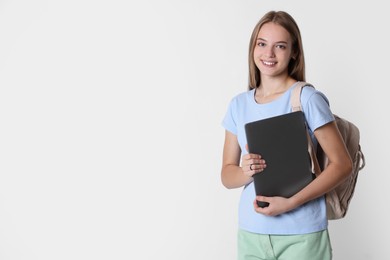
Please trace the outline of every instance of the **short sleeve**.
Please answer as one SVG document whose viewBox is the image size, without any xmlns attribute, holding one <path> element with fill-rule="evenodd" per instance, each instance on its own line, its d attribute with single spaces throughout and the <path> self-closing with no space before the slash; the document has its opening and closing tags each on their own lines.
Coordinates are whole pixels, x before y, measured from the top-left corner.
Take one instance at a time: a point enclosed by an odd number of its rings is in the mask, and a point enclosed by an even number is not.
<svg viewBox="0 0 390 260">
<path fill-rule="evenodd" d="M 335 120 L 334 116 L 330 108 L 329 101 L 325 95 L 321 92 L 310 88 L 304 88 L 302 93 L 303 109 L 308 125 L 312 132 L 313 132 L 318 128 L 326 124 Z M 311 91 L 303 91 L 307 89 L 311 89 Z"/>
<path fill-rule="evenodd" d="M 229 104 L 227 111 L 224 117 L 222 122 L 222 126 L 228 131 L 234 134 L 235 135 L 237 135 L 237 125 L 236 121 L 237 117 L 237 105 L 235 99 L 233 99 Z"/>
</svg>

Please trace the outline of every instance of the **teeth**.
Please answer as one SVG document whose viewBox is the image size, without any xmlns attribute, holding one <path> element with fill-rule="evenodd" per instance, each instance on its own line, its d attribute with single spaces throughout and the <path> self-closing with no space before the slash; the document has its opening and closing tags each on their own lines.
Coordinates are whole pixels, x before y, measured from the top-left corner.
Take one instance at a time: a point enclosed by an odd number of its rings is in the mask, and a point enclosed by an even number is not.
<svg viewBox="0 0 390 260">
<path fill-rule="evenodd" d="M 263 61 L 264 64 L 268 66 L 271 66 L 276 64 L 276 62 L 271 62 Z"/>
</svg>

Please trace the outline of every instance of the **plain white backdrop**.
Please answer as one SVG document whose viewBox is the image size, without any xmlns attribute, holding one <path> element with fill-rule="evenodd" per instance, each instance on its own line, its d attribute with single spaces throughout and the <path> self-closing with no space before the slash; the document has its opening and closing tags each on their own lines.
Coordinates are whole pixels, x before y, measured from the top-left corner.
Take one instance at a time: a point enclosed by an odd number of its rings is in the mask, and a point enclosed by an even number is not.
<svg viewBox="0 0 390 260">
<path fill-rule="evenodd" d="M 285 10 L 295 18 L 301 29 L 307 65 L 307 79 L 328 96 L 333 111 L 357 124 L 361 131 L 361 144 L 368 164 L 361 174 L 346 219 L 329 222 L 335 260 L 390 259 L 387 252 L 390 212 L 388 208 L 389 188 L 388 151 L 389 144 L 388 104 L 389 34 L 387 26 L 390 21 L 385 1 L 315 1 L 303 0 L 287 1 L 233 0 L 199 1 L 119 1 L 0 0 L 0 260 L 78 260 L 95 259 L 234 260 L 236 252 L 237 206 L 240 190 L 226 190 L 219 181 L 224 132 L 221 122 L 230 99 L 247 88 L 247 56 L 250 33 L 260 17 L 269 10 Z"/>
</svg>

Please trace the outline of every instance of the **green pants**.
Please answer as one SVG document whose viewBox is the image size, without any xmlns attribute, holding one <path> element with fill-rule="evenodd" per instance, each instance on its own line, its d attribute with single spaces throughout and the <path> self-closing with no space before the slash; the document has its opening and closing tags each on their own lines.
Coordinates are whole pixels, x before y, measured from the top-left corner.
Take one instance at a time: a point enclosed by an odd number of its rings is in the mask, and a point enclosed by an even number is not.
<svg viewBox="0 0 390 260">
<path fill-rule="evenodd" d="M 243 230 L 238 230 L 238 260 L 332 260 L 332 250 L 328 232 L 327 230 L 308 234 L 298 235 L 265 235 L 248 232 Z"/>
</svg>

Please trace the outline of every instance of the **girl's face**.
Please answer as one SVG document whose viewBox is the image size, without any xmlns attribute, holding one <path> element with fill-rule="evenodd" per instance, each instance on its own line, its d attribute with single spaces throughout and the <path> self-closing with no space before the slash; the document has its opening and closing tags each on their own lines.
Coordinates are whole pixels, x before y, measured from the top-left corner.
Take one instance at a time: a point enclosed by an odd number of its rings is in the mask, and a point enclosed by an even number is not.
<svg viewBox="0 0 390 260">
<path fill-rule="evenodd" d="M 254 61 L 257 67 L 260 71 L 262 77 L 266 76 L 271 77 L 283 76 L 288 74 L 288 65 L 290 60 L 292 56 L 292 41 L 290 35 L 286 29 L 281 26 L 271 22 L 270 22 L 263 25 L 259 31 L 254 50 Z"/>
</svg>

